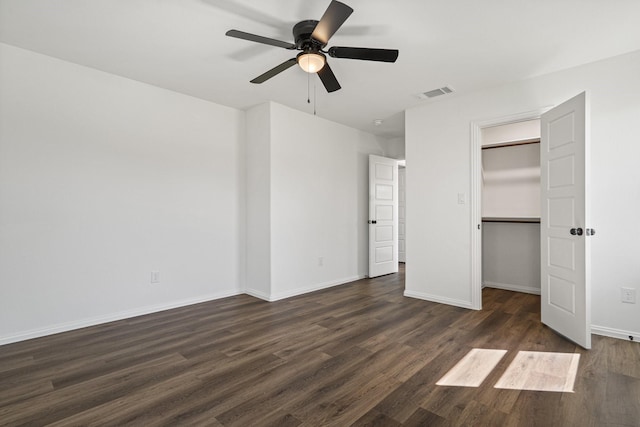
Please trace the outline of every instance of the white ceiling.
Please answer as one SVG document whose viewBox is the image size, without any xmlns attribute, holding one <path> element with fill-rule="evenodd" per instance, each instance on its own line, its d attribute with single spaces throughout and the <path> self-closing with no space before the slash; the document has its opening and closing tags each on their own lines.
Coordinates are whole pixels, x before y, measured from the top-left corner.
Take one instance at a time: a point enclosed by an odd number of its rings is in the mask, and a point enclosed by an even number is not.
<svg viewBox="0 0 640 427">
<path fill-rule="evenodd" d="M 314 96 L 318 116 L 387 137 L 404 135 L 404 109 L 428 101 L 417 99 L 416 94 L 446 85 L 461 93 L 559 70 L 640 49 L 640 0 L 382 0 L 343 0 L 355 10 L 328 45 L 400 49 L 398 61 L 393 64 L 329 58 L 329 62 L 343 89 L 328 95 L 318 78 L 293 67 L 261 85 L 252 84 L 248 81 L 296 54 L 292 51 L 227 37 L 225 31 L 235 29 L 292 42 L 291 27 L 300 20 L 320 18 L 331 0 L 0 0 L 0 41 L 79 64 L 240 109 L 271 100 L 302 111 L 313 112 Z M 374 119 L 384 119 L 382 126 L 373 126 Z M 312 101 L 307 104 L 309 82 Z"/>
</svg>

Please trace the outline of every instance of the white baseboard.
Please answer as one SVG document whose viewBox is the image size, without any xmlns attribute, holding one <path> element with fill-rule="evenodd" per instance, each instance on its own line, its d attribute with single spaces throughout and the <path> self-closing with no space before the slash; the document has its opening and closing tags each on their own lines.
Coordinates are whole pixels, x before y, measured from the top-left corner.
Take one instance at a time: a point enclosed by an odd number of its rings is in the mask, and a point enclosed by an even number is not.
<svg viewBox="0 0 640 427">
<path fill-rule="evenodd" d="M 44 328 L 30 330 L 18 333 L 18 334 L 0 337 L 0 345 L 3 345 L 26 340 L 69 331 L 82 328 L 144 315 L 195 304 L 242 294 L 240 290 L 206 295 L 195 298 L 187 299 L 165 304 L 157 305 L 100 316 L 84 319 L 77 321 L 62 323 Z"/>
<path fill-rule="evenodd" d="M 365 275 L 359 275 L 337 281 L 327 282 L 304 288 L 300 288 L 271 296 L 257 290 L 247 289 L 243 292 L 239 290 L 207 295 L 196 298 L 187 299 L 167 304 L 153 306 L 75 321 L 55 325 L 45 328 L 31 330 L 8 336 L 0 337 L 0 345 L 3 345 L 26 340 L 69 331 L 82 328 L 167 310 L 238 295 L 245 293 L 260 299 L 271 302 L 311 292 L 336 286 L 363 279 Z M 465 308 L 472 309 L 471 302 L 419 292 L 405 290 L 404 296 L 439 303 Z M 640 342 L 640 332 L 616 329 L 592 324 L 592 333 L 598 335 L 625 340 L 629 340 L 629 336 L 633 337 L 633 341 Z M 495 284 L 491 282 L 486 282 L 482 286 L 495 287 L 502 289 L 509 285 Z M 517 287 L 512 287 L 506 290 L 515 290 L 521 292 L 528 292 L 532 289 L 521 290 Z"/>
<path fill-rule="evenodd" d="M 269 294 L 267 294 L 261 291 L 253 289 L 246 289 L 245 288 L 244 293 L 253 297 L 267 301 L 270 301 L 270 297 Z"/>
<path fill-rule="evenodd" d="M 438 303 L 446 304 L 469 309 L 473 309 L 472 305 L 470 301 L 459 300 L 425 293 L 406 290 L 404 292 L 404 296 L 408 297 L 415 298 Z"/>
<path fill-rule="evenodd" d="M 640 332 L 636 331 L 630 331 L 611 328 L 596 325 L 592 325 L 591 330 L 592 334 L 610 337 L 629 341 L 631 339 L 628 337 L 633 337 L 633 341 L 637 342 L 640 341 Z"/>
<path fill-rule="evenodd" d="M 487 281 L 483 281 L 482 286 L 485 287 L 493 288 L 511 291 L 540 295 L 541 293 L 540 289 L 536 288 L 519 285 L 505 284 L 495 282 Z"/>
<path fill-rule="evenodd" d="M 253 289 L 239 290 L 207 295 L 196 298 L 183 300 L 161 305 L 152 306 L 84 319 L 76 321 L 58 324 L 44 328 L 29 330 L 12 335 L 6 336 L 0 336 L 0 345 L 3 345 L 87 327 L 167 310 L 214 300 L 236 295 L 245 294 L 267 301 L 271 302 L 307 293 L 340 285 L 362 279 L 366 276 L 359 275 L 335 281 L 327 282 L 272 295 L 268 295 L 263 292 Z"/>
<path fill-rule="evenodd" d="M 309 286 L 308 287 L 298 288 L 289 291 L 272 294 L 268 300 L 271 302 L 296 296 L 312 292 L 337 286 L 356 281 L 365 278 L 364 274 L 341 279 L 334 281 L 326 282 Z"/>
</svg>

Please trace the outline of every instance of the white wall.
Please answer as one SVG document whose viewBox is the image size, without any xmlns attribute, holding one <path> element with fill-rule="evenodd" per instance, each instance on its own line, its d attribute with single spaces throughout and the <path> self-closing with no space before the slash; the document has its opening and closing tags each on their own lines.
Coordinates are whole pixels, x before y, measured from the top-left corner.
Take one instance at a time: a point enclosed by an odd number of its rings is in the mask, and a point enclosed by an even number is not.
<svg viewBox="0 0 640 427">
<path fill-rule="evenodd" d="M 242 151 L 244 116 L 242 112 L 10 46 L 0 44 L 0 268 L 0 344 L 151 311 L 239 293 L 242 285 L 243 169 Z M 160 270 L 161 283 L 150 285 L 150 270 Z"/>
<path fill-rule="evenodd" d="M 259 239 L 258 245 L 270 245 L 269 272 L 269 284 L 266 289 L 264 282 L 259 286 L 249 279 L 246 290 L 253 295 L 270 300 L 275 300 L 351 281 L 365 276 L 367 269 L 368 154 L 382 154 L 382 148 L 379 140 L 372 135 L 273 103 L 254 107 L 248 114 L 248 123 L 262 127 L 257 132 L 263 137 L 248 138 L 248 159 L 261 157 L 269 171 L 249 174 L 248 217 L 262 215 L 262 221 L 269 220 L 261 229 L 270 231 L 250 238 L 251 246 Z M 248 265 L 263 264 L 258 270 L 266 270 L 267 257 L 254 260 L 261 252 L 248 255 Z M 266 182 L 269 188 L 250 190 L 254 184 L 264 186 Z M 269 135 L 270 141 L 264 141 L 264 135 Z M 255 228 L 249 224 L 249 235 Z M 270 196 L 266 201 L 263 195 L 268 192 Z M 257 277 L 250 272 L 248 277 Z"/>
<path fill-rule="evenodd" d="M 0 344 L 244 292 L 272 300 L 354 280 L 367 274 L 368 154 L 384 154 L 384 139 L 269 102 L 243 112 L 6 45 L 0 45 L 0 285 Z M 160 270 L 160 284 L 150 284 L 151 270 Z"/>
<path fill-rule="evenodd" d="M 246 193 L 247 221 L 246 260 L 247 271 L 245 292 L 264 299 L 269 299 L 271 288 L 271 145 L 271 111 L 269 103 L 265 103 L 248 109 L 246 113 L 246 173 Z"/>
<path fill-rule="evenodd" d="M 529 217 L 534 218 L 540 218 L 540 147 L 539 143 L 532 144 L 482 149 L 482 217 L 515 218 Z"/>
<path fill-rule="evenodd" d="M 407 199 L 411 202 L 407 214 L 407 294 L 467 306 L 471 304 L 470 255 L 471 233 L 469 204 L 457 204 L 457 193 L 470 194 L 470 123 L 531 111 L 561 103 L 586 89 L 591 92 L 591 173 L 592 227 L 598 230 L 592 241 L 592 319 L 594 332 L 623 337 L 630 334 L 640 338 L 640 304 L 624 304 L 620 302 L 620 286 L 640 288 L 640 271 L 638 264 L 640 241 L 633 231 L 640 208 L 640 168 L 636 165 L 640 154 L 637 125 L 640 111 L 640 51 L 525 81 L 512 83 L 465 95 L 456 95 L 406 111 L 406 154 L 410 165 L 407 169 Z"/>
<path fill-rule="evenodd" d="M 382 145 L 384 150 L 384 156 L 387 157 L 400 160 L 405 160 L 405 141 L 404 137 L 397 137 L 395 138 L 390 138 L 382 141 Z"/>
<path fill-rule="evenodd" d="M 540 277 L 541 273 L 540 256 L 540 223 L 482 222 L 482 286 L 536 294 L 540 294 Z"/>
<path fill-rule="evenodd" d="M 483 146 L 489 146 L 507 143 L 520 142 L 540 139 L 540 119 L 534 119 L 525 121 L 488 127 L 482 129 L 481 132 Z"/>
</svg>

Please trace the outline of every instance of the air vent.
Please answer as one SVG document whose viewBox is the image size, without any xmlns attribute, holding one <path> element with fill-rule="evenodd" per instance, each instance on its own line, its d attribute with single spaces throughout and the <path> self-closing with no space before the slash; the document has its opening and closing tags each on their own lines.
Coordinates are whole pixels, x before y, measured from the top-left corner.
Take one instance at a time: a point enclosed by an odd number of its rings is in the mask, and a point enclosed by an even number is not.
<svg viewBox="0 0 640 427">
<path fill-rule="evenodd" d="M 432 98 L 451 93 L 454 92 L 452 88 L 448 86 L 443 87 L 418 94 L 418 98 L 424 99 L 428 99 Z"/>
</svg>

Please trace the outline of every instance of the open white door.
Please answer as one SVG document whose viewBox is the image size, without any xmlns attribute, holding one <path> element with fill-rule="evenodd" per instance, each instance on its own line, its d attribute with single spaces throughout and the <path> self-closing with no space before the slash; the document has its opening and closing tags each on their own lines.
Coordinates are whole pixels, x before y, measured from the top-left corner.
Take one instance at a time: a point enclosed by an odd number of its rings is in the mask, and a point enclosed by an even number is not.
<svg viewBox="0 0 640 427">
<path fill-rule="evenodd" d="M 370 155 L 369 160 L 369 271 L 368 277 L 375 277 L 396 272 L 398 271 L 398 171 L 397 160 L 378 156 Z"/>
<path fill-rule="evenodd" d="M 589 109 L 587 93 L 583 93 L 543 114 L 541 118 L 541 311 L 542 322 L 569 339 L 587 349 L 591 347 L 590 237 L 593 233 L 589 223 L 588 186 L 589 148 Z"/>
<path fill-rule="evenodd" d="M 406 228 L 406 168 L 402 167 L 399 167 L 398 172 L 398 261 L 406 264 L 406 236 L 405 232 Z"/>
</svg>

